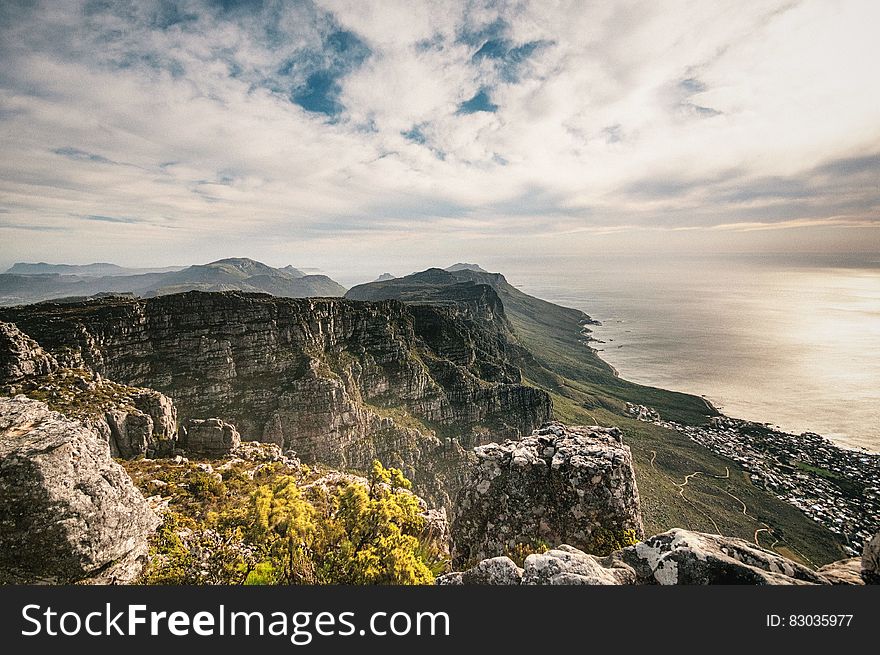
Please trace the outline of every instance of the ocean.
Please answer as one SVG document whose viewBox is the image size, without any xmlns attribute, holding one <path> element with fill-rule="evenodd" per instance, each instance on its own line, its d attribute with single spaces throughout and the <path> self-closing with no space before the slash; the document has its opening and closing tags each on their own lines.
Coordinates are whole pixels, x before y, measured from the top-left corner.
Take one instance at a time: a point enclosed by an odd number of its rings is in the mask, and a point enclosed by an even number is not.
<svg viewBox="0 0 880 655">
<path fill-rule="evenodd" d="M 880 255 L 700 256 L 590 255 L 580 257 L 499 259 L 488 262 L 522 291 L 556 303 L 580 309 L 603 324 L 593 329 L 594 347 L 623 377 L 636 382 L 704 396 L 728 416 L 771 424 L 795 433 L 814 431 L 844 446 L 880 452 Z"/>
</svg>

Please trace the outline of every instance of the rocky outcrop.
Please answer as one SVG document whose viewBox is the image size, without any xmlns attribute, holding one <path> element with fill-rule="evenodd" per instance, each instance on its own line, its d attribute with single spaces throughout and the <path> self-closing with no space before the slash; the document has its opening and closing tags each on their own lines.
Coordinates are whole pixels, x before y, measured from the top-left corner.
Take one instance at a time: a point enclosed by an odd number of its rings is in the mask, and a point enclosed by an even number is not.
<svg viewBox="0 0 880 655">
<path fill-rule="evenodd" d="M 538 554 L 528 555 L 521 570 L 507 556 L 484 559 L 463 572 L 450 573 L 437 578 L 437 584 L 449 585 L 466 584 L 603 585 L 708 585 L 723 584 L 766 585 L 857 585 L 862 583 L 855 560 L 846 560 L 828 565 L 815 572 L 798 563 L 739 539 L 677 529 L 651 537 L 640 543 L 616 551 L 605 557 L 597 557 L 566 545 Z"/>
<path fill-rule="evenodd" d="M 526 557 L 523 568 L 519 568 L 510 558 L 503 556 L 483 560 L 464 572 L 447 574 L 437 578 L 437 584 L 444 585 L 472 584 L 495 585 L 610 585 L 636 584 L 636 573 L 626 564 L 612 557 L 598 558 L 567 545 L 562 545 L 557 548 L 540 554 L 532 554 Z"/>
<path fill-rule="evenodd" d="M 552 407 L 547 393 L 521 384 L 500 302 L 489 286 L 472 285 L 460 302 L 407 305 L 396 301 L 364 302 L 333 299 L 293 299 L 235 292 L 180 294 L 149 299 L 113 298 L 77 303 L 53 303 L 0 309 L 0 318 L 12 319 L 70 367 L 83 367 L 124 384 L 150 387 L 173 398 L 181 421 L 212 416 L 235 425 L 245 438 L 268 442 L 296 451 L 304 462 L 365 470 L 374 458 L 398 467 L 414 480 L 417 490 L 433 501 L 448 502 L 457 487 L 453 467 L 442 461 L 436 476 L 431 465 L 435 453 L 450 461 L 457 453 L 435 436 L 439 430 L 454 434 L 463 451 L 487 438 L 519 438 L 549 418 Z M 453 483 L 447 488 L 436 483 L 438 475 Z"/>
<path fill-rule="evenodd" d="M 124 470 L 110 458 L 109 445 L 95 430 L 49 409 L 45 403 L 20 396 L 0 399 L 0 524 L 0 583 L 130 582 L 140 573 L 146 560 L 148 537 L 159 524 L 159 520 Z"/>
<path fill-rule="evenodd" d="M 49 374 L 25 377 L 15 384 L 15 391 L 34 399 L 47 402 L 50 408 L 72 418 L 79 419 L 98 433 L 108 442 L 113 458 L 133 459 L 139 456 L 167 456 L 173 454 L 177 441 L 177 411 L 171 399 L 155 390 L 119 384 L 84 369 L 59 369 Z"/>
<path fill-rule="evenodd" d="M 217 418 L 209 419 L 191 419 L 186 423 L 183 445 L 189 454 L 209 458 L 221 458 L 241 447 L 241 438 L 235 427 Z"/>
<path fill-rule="evenodd" d="M 827 584 L 827 580 L 812 570 L 791 560 L 737 538 L 673 529 L 620 551 L 616 556 L 635 570 L 638 579 L 641 583 L 666 585 L 679 584 L 697 585 L 720 584 L 776 585 L 783 584 Z"/>
<path fill-rule="evenodd" d="M 861 560 L 861 574 L 866 584 L 880 584 L 880 533 L 878 531 L 870 541 L 865 544 Z"/>
<path fill-rule="evenodd" d="M 0 321 L 0 384 L 7 384 L 15 382 L 27 376 L 44 375 L 52 372 L 58 368 L 58 364 L 54 357 L 44 351 L 36 341 L 19 330 L 14 324 Z"/>
<path fill-rule="evenodd" d="M 496 556 L 537 549 L 546 544 L 568 543 L 588 551 L 606 554 L 643 536 L 639 497 L 629 448 L 623 444 L 620 431 L 614 428 L 586 427 L 566 427 L 559 423 L 549 423 L 522 440 L 482 446 L 475 449 L 476 461 L 456 498 L 452 528 L 454 564 L 459 566 Z"/>
</svg>

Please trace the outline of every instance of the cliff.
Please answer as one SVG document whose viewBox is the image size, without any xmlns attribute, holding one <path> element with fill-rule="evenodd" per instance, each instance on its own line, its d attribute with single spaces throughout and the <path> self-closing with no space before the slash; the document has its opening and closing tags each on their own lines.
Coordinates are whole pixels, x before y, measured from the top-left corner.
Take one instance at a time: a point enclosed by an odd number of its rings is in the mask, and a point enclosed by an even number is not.
<svg viewBox="0 0 880 655">
<path fill-rule="evenodd" d="M 215 416 L 236 426 L 243 438 L 273 443 L 296 452 L 304 461 L 364 470 L 374 458 L 403 469 L 423 494 L 447 504 L 458 483 L 458 464 L 468 457 L 463 447 L 481 444 L 488 433 L 500 438 L 522 436 L 550 417 L 551 405 L 547 393 L 524 385 L 512 360 L 501 304 L 486 287 L 465 302 L 409 305 L 391 301 L 367 303 L 333 299 L 291 299 L 235 292 L 179 294 L 148 299 L 112 298 L 69 304 L 48 303 L 0 310 L 0 318 L 12 321 L 54 355 L 62 367 L 88 369 L 122 384 L 150 387 L 173 398 L 181 421 Z"/>
</svg>

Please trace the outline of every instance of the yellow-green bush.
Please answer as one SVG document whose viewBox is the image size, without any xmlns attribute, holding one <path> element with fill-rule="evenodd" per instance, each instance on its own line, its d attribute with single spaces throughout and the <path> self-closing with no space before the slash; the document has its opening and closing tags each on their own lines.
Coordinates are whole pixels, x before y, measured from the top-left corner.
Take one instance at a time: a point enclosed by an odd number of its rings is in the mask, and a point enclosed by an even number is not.
<svg viewBox="0 0 880 655">
<path fill-rule="evenodd" d="M 184 520 L 170 513 L 154 544 L 153 564 L 144 578 L 147 583 L 188 584 L 430 584 L 433 580 L 429 548 L 419 540 L 425 527 L 417 498 L 407 491 L 411 485 L 399 470 L 374 462 L 367 486 L 342 478 L 338 485 L 327 488 L 316 486 L 304 491 L 294 475 L 273 475 L 255 484 L 246 502 L 236 503 L 229 492 L 218 506 L 220 511 L 207 512 L 202 523 Z M 196 496 L 211 495 L 226 488 L 207 490 L 196 484 L 192 490 Z"/>
</svg>

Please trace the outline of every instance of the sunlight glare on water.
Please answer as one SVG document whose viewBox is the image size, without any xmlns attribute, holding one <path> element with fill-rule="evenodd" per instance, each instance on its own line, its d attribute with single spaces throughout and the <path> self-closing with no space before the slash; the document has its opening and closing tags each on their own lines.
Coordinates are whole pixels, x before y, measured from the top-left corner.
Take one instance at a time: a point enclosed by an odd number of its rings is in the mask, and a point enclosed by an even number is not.
<svg viewBox="0 0 880 655">
<path fill-rule="evenodd" d="M 540 261 L 519 260 L 503 262 L 509 281 L 528 293 L 582 310 L 604 324 L 593 332 L 599 354 L 626 378 L 637 382 L 706 396 L 728 415 L 773 424 L 792 432 L 815 431 L 844 445 L 880 451 L 880 269 L 875 260 L 841 262 L 817 256 L 812 260 L 742 256 L 694 257 L 592 256 Z"/>
</svg>

